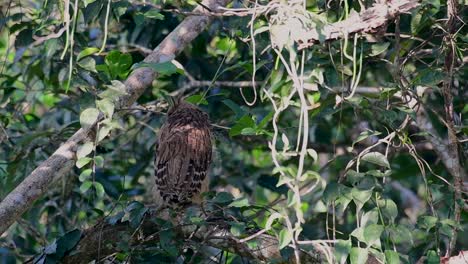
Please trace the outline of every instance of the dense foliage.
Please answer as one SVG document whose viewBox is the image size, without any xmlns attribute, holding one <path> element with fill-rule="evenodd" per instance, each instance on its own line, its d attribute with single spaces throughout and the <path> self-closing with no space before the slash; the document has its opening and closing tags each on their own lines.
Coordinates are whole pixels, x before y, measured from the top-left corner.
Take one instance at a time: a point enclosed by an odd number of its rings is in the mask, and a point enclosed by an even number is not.
<svg viewBox="0 0 468 264">
<path fill-rule="evenodd" d="M 29 260 L 44 263 L 54 262 L 73 251 L 83 231 L 105 218 L 109 224 L 128 222 L 137 234 L 151 201 L 149 189 L 154 180 L 153 162 L 157 134 L 165 114 L 167 96 L 182 94 L 209 113 L 215 137 L 214 160 L 210 172 L 212 192 L 206 194 L 209 218 L 224 219 L 233 234 L 241 240 L 261 230 L 277 238 L 283 259 L 294 259 L 295 251 L 319 252 L 323 261 L 364 263 L 369 254 L 386 263 L 414 263 L 420 259 L 437 264 L 441 258 L 467 248 L 466 232 L 468 216 L 464 210 L 463 191 L 447 168 L 447 158 L 434 145 L 434 138 L 449 140 L 447 123 L 452 122 L 458 141 L 458 159 L 460 175 L 465 175 L 467 121 L 462 118 L 468 111 L 466 104 L 468 30 L 462 24 L 467 3 L 460 0 L 454 33 L 447 26 L 447 3 L 439 0 L 425 0 L 417 7 L 370 34 L 345 34 L 337 40 L 322 40 L 302 48 L 299 41 L 311 27 L 321 32 L 327 24 L 344 20 L 372 5 L 373 1 L 237 1 L 229 5 L 237 16 L 220 16 L 172 62 L 143 65 L 142 60 L 198 5 L 196 1 L 134 0 L 10 1 L 0 3 L 0 201 L 81 127 L 90 126 L 101 116 L 94 141 L 83 142 L 77 152 L 76 166 L 64 177 L 58 179 L 22 218 L 0 237 L 0 263 L 19 263 Z M 170 221 L 156 219 L 154 223 L 162 229 L 157 241 L 135 245 L 125 236 L 118 243 L 119 252 L 107 258 L 116 262 L 131 260 L 137 263 L 159 260 L 169 263 L 202 263 L 212 256 L 220 262 L 243 263 L 257 261 L 185 238 L 174 232 Z M 160 75 L 132 107 L 120 108 L 114 102 L 124 91 L 123 82 L 137 67 L 152 67 Z M 202 227 L 208 219 L 189 212 L 184 221 Z M 446 116 L 448 98 L 453 105 L 453 117 Z M 443 93 L 448 81 L 453 100 Z M 446 61 L 451 50 L 453 63 Z M 255 237 L 248 244 L 255 249 Z"/>
</svg>

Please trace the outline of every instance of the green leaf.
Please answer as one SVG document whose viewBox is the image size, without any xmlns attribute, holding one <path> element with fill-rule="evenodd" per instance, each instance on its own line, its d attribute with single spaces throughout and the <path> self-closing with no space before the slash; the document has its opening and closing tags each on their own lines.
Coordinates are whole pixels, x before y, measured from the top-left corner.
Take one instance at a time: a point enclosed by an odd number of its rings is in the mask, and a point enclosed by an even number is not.
<svg viewBox="0 0 468 264">
<path fill-rule="evenodd" d="M 373 44 L 371 47 L 371 53 L 368 55 L 372 56 L 376 56 L 381 54 L 387 50 L 390 45 L 390 43 L 388 42 L 383 42 L 385 43 L 381 43 Z"/>
<path fill-rule="evenodd" d="M 94 59 L 92 58 L 84 58 L 84 59 L 78 62 L 77 64 L 82 68 L 88 71 L 97 73 L 96 67 L 96 63 Z"/>
<path fill-rule="evenodd" d="M 123 78 L 125 78 L 129 71 L 131 66 L 132 66 L 132 58 L 130 54 L 122 54 L 121 52 L 117 50 L 112 50 L 105 58 L 105 63 L 108 67 L 110 74 L 111 79 L 114 79 L 118 77 Z"/>
<path fill-rule="evenodd" d="M 94 47 L 89 47 L 85 49 L 80 52 L 77 57 L 77 61 L 80 61 L 81 59 L 91 55 L 98 52 L 99 50 L 98 48 Z"/>
<path fill-rule="evenodd" d="M 427 264 L 440 264 L 440 258 L 436 251 L 432 250 L 429 250 L 427 254 Z"/>
<path fill-rule="evenodd" d="M 123 95 L 127 94 L 125 84 L 117 80 L 113 80 L 111 81 L 112 85 L 106 85 L 106 90 L 98 95 L 101 98 L 107 98 L 112 101 L 114 101 L 118 99 L 118 97 Z"/>
<path fill-rule="evenodd" d="M 232 202 L 234 198 L 232 194 L 227 192 L 219 192 L 213 199 L 212 201 L 215 203 L 223 204 Z"/>
<path fill-rule="evenodd" d="M 96 167 L 103 167 L 104 163 L 104 160 L 102 156 L 98 156 L 94 157 L 94 160 Z"/>
<path fill-rule="evenodd" d="M 381 199 L 379 200 L 378 201 L 378 205 L 384 217 L 388 219 L 389 221 L 393 223 L 398 214 L 398 209 L 395 203 L 390 199 Z"/>
<path fill-rule="evenodd" d="M 145 206 L 141 203 L 136 201 L 134 201 L 129 204 L 125 210 L 129 215 L 130 226 L 133 228 L 139 227 L 138 226 L 142 220 L 148 208 L 144 207 Z"/>
<path fill-rule="evenodd" d="M 406 227 L 402 225 L 393 225 L 388 227 L 387 226 L 388 233 L 389 231 L 389 236 L 392 242 L 398 244 L 406 244 L 408 243 L 413 244 L 412 232 Z"/>
<path fill-rule="evenodd" d="M 79 159 L 78 159 L 76 163 L 76 166 L 79 168 L 81 168 L 89 163 L 92 159 L 93 158 L 87 157 L 83 157 Z"/>
<path fill-rule="evenodd" d="M 78 159 L 80 159 L 87 156 L 88 155 L 93 151 L 94 147 L 94 146 L 93 142 L 87 142 L 77 148 L 77 152 L 76 154 Z"/>
<path fill-rule="evenodd" d="M 82 184 L 81 184 L 80 188 L 80 192 L 83 193 L 87 192 L 93 184 L 93 182 L 91 181 L 86 181 Z"/>
<path fill-rule="evenodd" d="M 240 135 L 245 128 L 253 128 L 255 127 L 255 123 L 251 116 L 247 115 L 244 115 L 243 117 L 238 120 L 234 126 L 230 129 L 229 134 L 230 137 L 237 136 L 235 135 Z"/>
<path fill-rule="evenodd" d="M 384 263 L 391 264 L 400 264 L 399 253 L 391 250 L 385 250 L 385 258 L 386 262 Z"/>
<path fill-rule="evenodd" d="M 208 102 L 203 95 L 199 94 L 195 94 L 185 99 L 185 101 L 186 101 L 193 104 L 198 105 L 208 105 Z"/>
<path fill-rule="evenodd" d="M 390 168 L 390 165 L 388 161 L 386 156 L 378 152 L 372 152 L 365 154 L 361 159 L 361 160 L 378 165 L 383 167 Z"/>
<path fill-rule="evenodd" d="M 372 246 L 378 244 L 380 247 L 380 237 L 384 229 L 382 225 L 375 224 L 371 224 L 366 227 L 365 226 L 363 233 L 365 241 L 364 239 L 364 241 L 368 246 Z"/>
<path fill-rule="evenodd" d="M 82 172 L 81 173 L 79 176 L 79 180 L 80 182 L 84 182 L 84 181 L 88 180 L 92 173 L 92 170 L 91 169 L 87 169 Z"/>
<path fill-rule="evenodd" d="M 244 207 L 249 206 L 249 200 L 246 198 L 240 198 L 235 200 L 229 204 L 229 207 Z"/>
<path fill-rule="evenodd" d="M 361 190 L 357 188 L 352 188 L 351 194 L 354 202 L 358 208 L 360 210 L 367 201 L 371 198 L 372 194 L 372 189 L 368 190 Z"/>
<path fill-rule="evenodd" d="M 354 247 L 351 250 L 350 254 L 350 258 L 351 264 L 365 264 L 367 260 L 368 256 L 368 249 L 364 248 Z"/>
<path fill-rule="evenodd" d="M 57 240 L 57 248 L 55 253 L 57 257 L 61 258 L 66 255 L 65 254 L 71 250 L 76 246 L 79 241 L 81 237 L 81 231 L 77 229 L 68 232 Z"/>
<path fill-rule="evenodd" d="M 104 99 L 96 101 L 96 104 L 99 110 L 104 113 L 106 117 L 111 118 L 112 118 L 114 112 L 114 108 L 115 108 L 114 104 L 110 99 L 106 98 L 104 98 Z"/>
<path fill-rule="evenodd" d="M 427 216 L 421 216 L 419 217 L 417 222 L 419 227 L 425 229 L 428 231 L 434 227 L 435 227 L 438 222 L 438 218 L 437 218 L 433 216 L 429 216 L 425 215 Z"/>
<path fill-rule="evenodd" d="M 256 134 L 256 130 L 253 128 L 250 127 L 242 129 L 241 134 L 244 135 L 254 135 Z"/>
<path fill-rule="evenodd" d="M 98 142 L 102 141 L 110 132 L 112 129 L 112 127 L 105 125 L 101 127 L 99 127 L 99 129 L 97 139 Z"/>
<path fill-rule="evenodd" d="M 279 238 L 279 248 L 280 250 L 289 245 L 292 240 L 293 237 L 292 232 L 285 228 L 280 231 Z"/>
<path fill-rule="evenodd" d="M 340 194 L 339 184 L 335 182 L 330 182 L 325 188 L 322 195 L 323 200 L 327 203 L 330 203 L 336 200 Z"/>
<path fill-rule="evenodd" d="M 114 215 L 109 217 L 108 220 L 109 224 L 114 225 L 119 221 L 120 221 L 125 214 L 125 212 L 123 211 L 122 211 L 118 212 L 118 213 Z"/>
<path fill-rule="evenodd" d="M 81 113 L 80 118 L 80 123 L 83 128 L 87 128 L 91 126 L 98 120 L 99 114 L 99 110 L 95 108 L 87 108 Z"/>
<path fill-rule="evenodd" d="M 151 19 L 162 20 L 164 19 L 164 15 L 161 14 L 158 10 L 154 9 L 148 11 L 143 15 L 147 18 Z"/>
<path fill-rule="evenodd" d="M 352 148 L 353 146 L 353 149 L 355 144 L 364 140 L 370 137 L 380 135 L 381 133 L 377 131 L 366 130 L 366 131 L 361 132 L 357 139 L 354 142 L 353 140 Z"/>
<path fill-rule="evenodd" d="M 342 264 L 346 263 L 346 260 L 351 250 L 351 245 L 352 247 L 351 240 L 338 240 L 338 241 L 335 245 L 335 249 L 334 251 L 335 257 L 338 262 L 338 263 Z"/>
<path fill-rule="evenodd" d="M 98 182 L 94 182 L 93 185 L 96 191 L 97 197 L 103 197 L 105 192 L 104 188 L 102 184 Z"/>
</svg>

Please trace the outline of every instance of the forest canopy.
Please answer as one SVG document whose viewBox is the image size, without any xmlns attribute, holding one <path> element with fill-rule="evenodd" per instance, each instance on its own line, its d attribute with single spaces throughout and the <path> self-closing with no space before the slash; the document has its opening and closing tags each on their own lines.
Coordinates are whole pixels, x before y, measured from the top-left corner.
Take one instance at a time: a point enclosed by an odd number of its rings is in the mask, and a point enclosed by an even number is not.
<svg viewBox="0 0 468 264">
<path fill-rule="evenodd" d="M 466 0 L 325 1 L 321 0 L 187 0 L 5 0 L 0 5 L 0 263 L 221 263 L 460 263 L 468 251 L 467 157 L 468 153 L 467 89 L 468 37 Z M 203 203 L 173 208 L 159 207 L 154 197 L 156 148 L 162 143 L 157 141 L 174 97 L 196 106 L 209 115 L 213 157 L 207 174 L 210 180 L 208 191 L 203 193 Z"/>
</svg>

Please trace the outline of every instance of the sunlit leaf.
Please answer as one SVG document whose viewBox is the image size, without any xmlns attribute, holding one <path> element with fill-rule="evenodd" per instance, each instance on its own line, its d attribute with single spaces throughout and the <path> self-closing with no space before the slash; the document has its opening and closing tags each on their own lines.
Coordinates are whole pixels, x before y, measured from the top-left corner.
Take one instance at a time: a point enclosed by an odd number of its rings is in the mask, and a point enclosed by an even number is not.
<svg viewBox="0 0 468 264">
<path fill-rule="evenodd" d="M 361 160 L 381 166 L 388 168 L 390 168 L 390 164 L 389 163 L 386 156 L 379 152 L 372 152 L 368 153 L 363 156 L 362 156 Z"/>
<path fill-rule="evenodd" d="M 93 125 L 97 120 L 99 116 L 99 110 L 95 108 L 87 108 L 81 113 L 80 118 L 80 123 L 83 128 L 87 128 Z"/>
</svg>

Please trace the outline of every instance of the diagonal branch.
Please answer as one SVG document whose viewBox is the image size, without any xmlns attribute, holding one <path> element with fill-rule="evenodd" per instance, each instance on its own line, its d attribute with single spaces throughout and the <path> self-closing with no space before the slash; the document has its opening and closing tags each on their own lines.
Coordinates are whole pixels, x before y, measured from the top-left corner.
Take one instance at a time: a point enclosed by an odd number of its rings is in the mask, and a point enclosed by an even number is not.
<svg viewBox="0 0 468 264">
<path fill-rule="evenodd" d="M 87 128 L 81 128 L 46 160 L 42 163 L 13 190 L 10 192 L 0 204 L 0 235 L 4 233 L 18 218 L 32 206 L 35 201 L 43 195 L 54 181 L 69 174 L 75 163 L 76 155 L 76 150 L 80 143 L 88 139 L 93 137 L 94 126 Z M 211 16 L 203 16 L 199 15 L 185 18 L 177 28 L 172 32 L 143 60 L 148 63 L 155 63 L 168 61 L 174 58 L 178 54 L 194 39 L 202 32 L 213 19 Z M 117 106 L 123 107 L 127 107 L 133 104 L 146 88 L 150 86 L 157 75 L 151 68 L 139 68 L 132 73 L 128 78 L 125 83 L 127 94 L 120 97 Z M 216 11 L 219 7 L 227 4 L 228 0 L 204 0 L 203 4 L 211 9 Z M 199 5 L 194 11 L 203 13 L 207 11 Z"/>
</svg>

